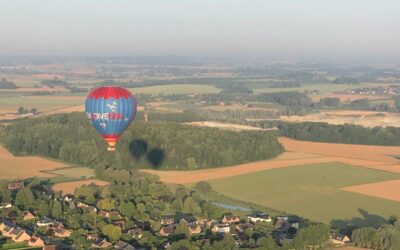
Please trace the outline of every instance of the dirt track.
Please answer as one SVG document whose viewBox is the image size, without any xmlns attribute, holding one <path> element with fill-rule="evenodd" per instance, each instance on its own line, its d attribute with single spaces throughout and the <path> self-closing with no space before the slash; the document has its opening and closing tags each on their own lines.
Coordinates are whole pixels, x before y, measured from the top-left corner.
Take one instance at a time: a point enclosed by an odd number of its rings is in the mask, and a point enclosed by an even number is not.
<svg viewBox="0 0 400 250">
<path fill-rule="evenodd" d="M 148 170 L 141 170 L 149 173 L 156 174 L 160 176 L 161 181 L 169 183 L 187 184 L 200 181 L 216 179 L 271 169 L 277 168 L 298 166 L 308 164 L 334 162 L 339 162 L 347 164 L 391 172 L 400 173 L 400 161 L 389 155 L 400 155 L 400 147 L 373 146 L 361 145 L 338 144 L 322 143 L 298 141 L 281 137 L 279 140 L 289 152 L 286 152 L 278 157 L 270 160 L 249 163 L 235 166 L 193 171 L 170 171 Z"/>
</svg>

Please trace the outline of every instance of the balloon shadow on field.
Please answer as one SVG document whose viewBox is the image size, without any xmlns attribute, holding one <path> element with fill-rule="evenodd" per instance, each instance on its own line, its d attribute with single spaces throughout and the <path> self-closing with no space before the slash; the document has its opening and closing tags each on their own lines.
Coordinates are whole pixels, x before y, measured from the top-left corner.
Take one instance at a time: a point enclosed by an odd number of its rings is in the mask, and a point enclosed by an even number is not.
<svg viewBox="0 0 400 250">
<path fill-rule="evenodd" d="M 132 157 L 137 161 L 142 161 L 143 159 L 147 160 L 150 164 L 152 168 L 157 169 L 159 169 L 163 162 L 165 158 L 165 153 L 163 149 L 157 148 L 149 149 L 149 146 L 147 141 L 139 138 L 134 140 L 129 143 L 128 148 L 129 151 Z"/>
<path fill-rule="evenodd" d="M 150 163 L 154 169 L 158 169 L 161 165 L 165 157 L 165 154 L 163 150 L 158 148 L 157 148 L 150 150 L 147 156 L 147 158 Z"/>
<path fill-rule="evenodd" d="M 141 139 L 136 139 L 129 143 L 129 151 L 132 156 L 137 160 L 139 160 L 144 156 L 145 156 L 148 150 L 148 144 L 145 140 Z"/>
<path fill-rule="evenodd" d="M 385 218 L 379 215 L 369 213 L 369 212 L 363 209 L 359 208 L 358 211 L 360 213 L 361 217 L 354 217 L 351 219 L 334 219 L 330 221 L 330 225 L 334 228 L 339 230 L 340 232 L 345 233 L 349 233 L 356 228 L 363 227 L 372 227 L 376 228 L 380 226 L 388 223 L 388 219 Z"/>
</svg>

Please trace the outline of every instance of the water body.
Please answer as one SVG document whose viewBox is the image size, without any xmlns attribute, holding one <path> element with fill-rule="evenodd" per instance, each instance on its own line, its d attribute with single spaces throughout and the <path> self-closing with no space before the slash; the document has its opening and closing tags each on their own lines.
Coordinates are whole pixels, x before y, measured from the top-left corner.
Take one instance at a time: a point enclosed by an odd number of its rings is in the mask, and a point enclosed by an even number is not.
<svg viewBox="0 0 400 250">
<path fill-rule="evenodd" d="M 214 205 L 218 207 L 221 207 L 227 209 L 234 210 L 238 210 L 248 212 L 250 212 L 253 211 L 249 208 L 239 206 L 231 205 L 215 202 L 210 202 Z"/>
</svg>

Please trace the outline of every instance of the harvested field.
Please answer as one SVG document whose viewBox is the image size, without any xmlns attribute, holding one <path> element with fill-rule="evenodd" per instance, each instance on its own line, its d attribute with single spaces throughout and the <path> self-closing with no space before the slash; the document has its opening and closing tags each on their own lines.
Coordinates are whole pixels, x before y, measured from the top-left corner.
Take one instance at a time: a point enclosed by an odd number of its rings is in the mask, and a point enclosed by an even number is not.
<svg viewBox="0 0 400 250">
<path fill-rule="evenodd" d="M 367 127 L 375 127 L 377 126 L 386 127 L 390 126 L 395 127 L 399 127 L 400 121 L 400 114 L 394 113 L 383 112 L 367 111 L 358 111 L 344 110 L 342 111 L 324 111 L 319 113 L 302 116 L 281 116 L 279 120 L 287 122 L 324 122 L 337 125 L 340 124 L 350 124 L 361 125 Z"/>
<path fill-rule="evenodd" d="M 159 175 L 162 181 L 169 183 L 175 183 L 184 184 L 217 179 L 265 170 L 288 167 L 292 167 L 307 164 L 337 162 L 344 163 L 350 165 L 380 170 L 395 173 L 400 173 L 400 161 L 390 155 L 398 155 L 400 151 L 400 147 L 359 145 L 323 143 L 299 141 L 283 137 L 279 137 L 279 141 L 285 148 L 288 151 L 273 159 L 234 166 L 193 171 L 171 171 L 149 170 L 141 170 L 146 172 Z"/>
<path fill-rule="evenodd" d="M 388 181 L 380 182 L 375 183 L 352 186 L 342 188 L 342 190 L 353 192 L 366 195 L 400 202 L 400 180 L 392 180 Z"/>
<path fill-rule="evenodd" d="M 0 179 L 23 179 L 36 176 L 37 177 L 54 177 L 54 175 L 47 173 L 41 171 L 51 170 L 69 167 L 66 164 L 50 160 L 45 159 L 40 157 L 31 156 L 21 157 L 16 157 L 7 151 L 4 147 L 0 146 Z"/>
<path fill-rule="evenodd" d="M 109 184 L 108 182 L 98 180 L 94 179 L 89 179 L 91 180 L 84 180 L 67 182 L 55 184 L 52 189 L 56 192 L 62 191 L 64 195 L 65 194 L 73 194 L 76 188 L 80 187 L 83 185 L 87 185 L 94 184 L 98 186 L 105 186 Z"/>
<path fill-rule="evenodd" d="M 198 122 L 193 122 L 187 123 L 185 124 L 191 125 L 205 127 L 210 127 L 223 129 L 239 131 L 244 130 L 266 131 L 269 130 L 276 130 L 274 129 L 265 129 L 251 126 L 241 125 L 226 123 L 217 122 L 207 121 L 202 121 Z"/>
</svg>

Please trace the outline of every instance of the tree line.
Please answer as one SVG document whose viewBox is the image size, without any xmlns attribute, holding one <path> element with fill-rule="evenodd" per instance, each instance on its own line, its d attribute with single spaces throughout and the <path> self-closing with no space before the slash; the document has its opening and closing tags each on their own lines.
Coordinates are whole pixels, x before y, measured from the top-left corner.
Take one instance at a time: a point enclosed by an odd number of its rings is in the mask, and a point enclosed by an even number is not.
<svg viewBox="0 0 400 250">
<path fill-rule="evenodd" d="M 205 127 L 200 127 L 169 122 L 149 122 L 135 121 L 125 132 L 117 146 L 117 151 L 111 155 L 106 153 L 106 145 L 100 136 L 91 125 L 83 113 L 71 113 L 17 121 L 13 125 L 3 128 L 0 133 L 0 141 L 13 153 L 19 155 L 41 155 L 74 163 L 92 167 L 100 165 L 105 165 L 117 168 L 150 168 L 191 170 L 232 165 L 271 158 L 277 156 L 283 151 L 283 147 L 278 142 L 275 135 L 266 132 L 254 131 L 247 131 L 237 132 Z"/>
</svg>

